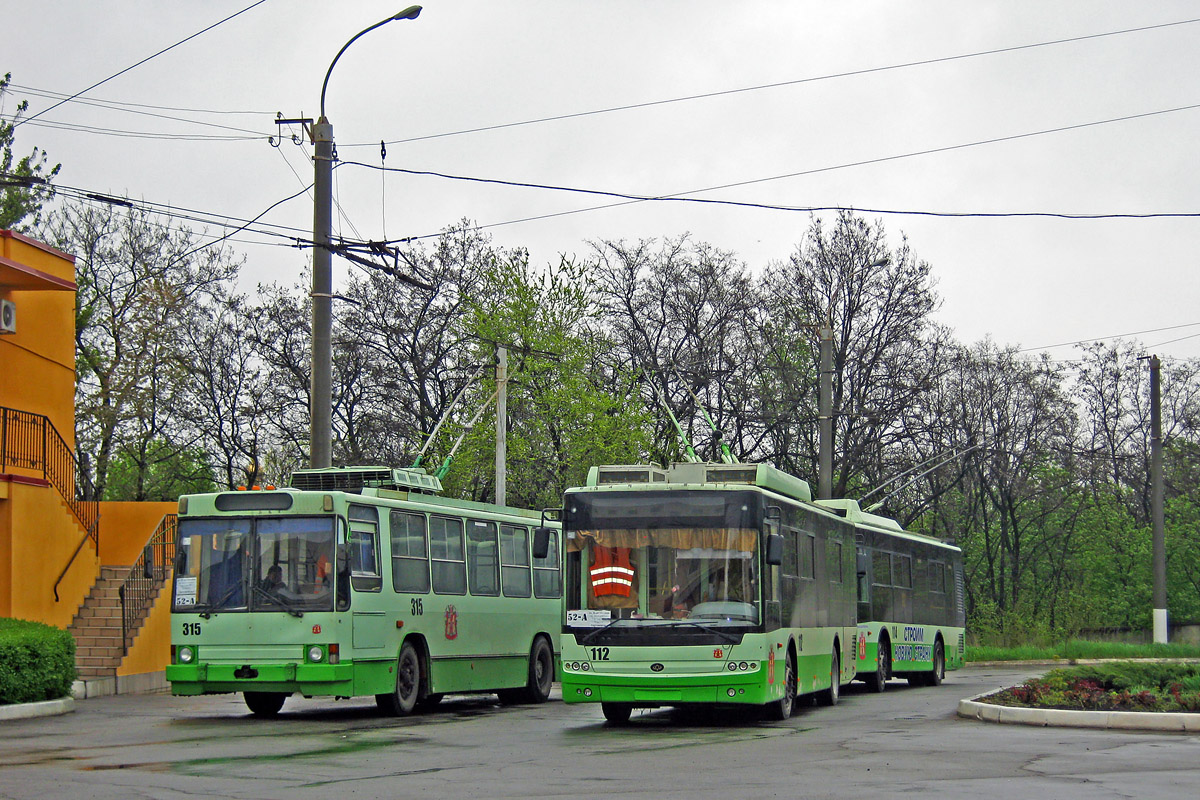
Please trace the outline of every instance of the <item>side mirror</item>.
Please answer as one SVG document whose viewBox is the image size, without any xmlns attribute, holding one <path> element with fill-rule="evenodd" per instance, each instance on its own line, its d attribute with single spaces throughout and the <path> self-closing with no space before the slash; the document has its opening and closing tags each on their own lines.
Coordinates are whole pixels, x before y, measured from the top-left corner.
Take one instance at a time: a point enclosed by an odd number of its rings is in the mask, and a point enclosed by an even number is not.
<svg viewBox="0 0 1200 800">
<path fill-rule="evenodd" d="M 532 556 L 536 559 L 545 559 L 549 554 L 551 536 L 554 529 L 542 526 L 534 527 L 533 533 Z"/>
<path fill-rule="evenodd" d="M 153 579 L 155 566 L 154 561 L 154 549 L 152 545 L 145 545 L 143 552 L 143 577 L 147 579 Z"/>
<path fill-rule="evenodd" d="M 784 548 L 784 538 L 781 534 L 775 533 L 770 533 L 766 538 L 766 542 L 765 561 L 768 565 L 777 566 L 782 564 Z"/>
<path fill-rule="evenodd" d="M 869 553 L 862 550 L 858 550 L 856 556 L 856 569 L 858 575 L 865 575 L 869 570 L 871 559 Z"/>
</svg>

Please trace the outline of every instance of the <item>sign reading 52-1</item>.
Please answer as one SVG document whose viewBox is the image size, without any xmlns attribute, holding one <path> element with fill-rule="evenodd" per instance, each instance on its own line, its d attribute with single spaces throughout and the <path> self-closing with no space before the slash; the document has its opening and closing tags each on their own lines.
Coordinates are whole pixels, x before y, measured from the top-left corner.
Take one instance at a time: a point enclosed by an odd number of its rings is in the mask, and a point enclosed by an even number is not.
<svg viewBox="0 0 1200 800">
<path fill-rule="evenodd" d="M 185 622 L 182 626 L 182 635 L 189 636 L 197 636 L 201 635 L 201 623 L 197 622 Z"/>
</svg>

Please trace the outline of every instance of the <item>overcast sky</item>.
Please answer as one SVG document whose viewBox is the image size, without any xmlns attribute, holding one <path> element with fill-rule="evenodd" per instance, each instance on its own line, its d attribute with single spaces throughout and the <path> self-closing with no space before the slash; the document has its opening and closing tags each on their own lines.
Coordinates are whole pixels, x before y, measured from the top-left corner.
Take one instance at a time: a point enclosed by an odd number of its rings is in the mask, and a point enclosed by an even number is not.
<svg viewBox="0 0 1200 800">
<path fill-rule="evenodd" d="M 388 141 L 385 166 L 454 175 L 657 196 L 724 187 L 688 196 L 773 205 L 942 213 L 1200 214 L 1200 106 L 1200 29 L 1200 6 L 1190 2 L 828 2 L 428 0 L 418 20 L 393 22 L 361 38 L 341 56 L 325 101 L 341 160 L 381 165 L 380 140 Z M 18 128 L 17 151 L 41 145 L 62 166 L 58 184 L 246 220 L 312 182 L 308 146 L 269 144 L 276 115 L 316 117 L 322 79 L 338 49 L 359 31 L 401 9 L 405 2 L 269 0 L 83 95 L 188 122 L 69 102 Z M 963 217 L 879 214 L 894 246 L 904 236 L 933 270 L 943 302 L 936 316 L 967 343 L 986 337 L 1028 349 L 1128 333 L 1162 356 L 1200 357 L 1199 218 L 1073 220 L 1048 217 Z M 809 213 L 672 202 L 645 202 L 563 215 L 616 202 L 584 195 L 396 174 L 345 164 L 335 171 L 341 233 L 366 240 L 431 235 L 464 217 L 486 227 L 501 247 L 527 247 L 535 264 L 588 253 L 588 241 L 690 235 L 736 253 L 753 271 L 789 255 L 809 225 Z M 194 2 L 4 1 L 0 72 L 11 71 L 16 88 L 3 110 L 28 97 L 32 115 L 55 102 L 33 91 L 73 94 L 251 5 L 253 0 Z M 308 255 L 262 235 L 239 234 L 233 242 L 247 257 L 245 281 L 296 283 Z M 311 237 L 312 196 L 302 194 L 262 218 Z M 785 85 L 528 124 L 515 123 L 773 84 Z M 1071 347 L 1049 349 L 1055 359 L 1070 359 Z M 335 277 L 349 269 L 335 258 Z"/>
</svg>

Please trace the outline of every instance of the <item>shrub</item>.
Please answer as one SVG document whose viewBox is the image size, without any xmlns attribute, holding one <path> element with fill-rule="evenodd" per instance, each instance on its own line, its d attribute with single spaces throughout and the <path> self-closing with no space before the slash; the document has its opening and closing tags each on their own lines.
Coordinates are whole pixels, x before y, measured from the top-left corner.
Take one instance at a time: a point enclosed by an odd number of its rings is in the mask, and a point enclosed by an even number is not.
<svg viewBox="0 0 1200 800">
<path fill-rule="evenodd" d="M 43 701 L 68 696 L 76 676 L 75 659 L 75 641 L 68 631 L 37 622 L 0 618 L 0 705 Z"/>
<path fill-rule="evenodd" d="M 994 694 L 983 700 L 997 704 L 1043 708 L 1058 708 L 1083 710 L 1150 711 L 1200 711 L 1200 664 L 1182 664 L 1131 662 L 1115 662 L 1108 664 L 1079 666 L 1052 670 L 1044 676 Z"/>
</svg>

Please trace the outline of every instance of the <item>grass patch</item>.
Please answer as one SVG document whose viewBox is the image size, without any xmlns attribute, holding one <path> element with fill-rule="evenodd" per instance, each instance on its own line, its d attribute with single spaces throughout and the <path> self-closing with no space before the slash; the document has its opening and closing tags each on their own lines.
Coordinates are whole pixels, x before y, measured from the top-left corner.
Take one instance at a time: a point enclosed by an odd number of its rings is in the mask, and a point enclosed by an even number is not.
<svg viewBox="0 0 1200 800">
<path fill-rule="evenodd" d="M 1021 661 L 1034 660 L 1038 661 L 1094 659 L 1196 658 L 1200 658 L 1200 646 L 1181 644 L 1153 644 L 1139 645 L 1123 643 L 1087 641 L 1077 639 L 1049 646 L 1028 646 L 1008 647 L 972 646 L 967 648 L 966 661 Z"/>
<path fill-rule="evenodd" d="M 1076 710 L 1168 712 L 1200 712 L 1200 664 L 1170 664 L 1129 661 L 1097 665 L 1086 665 L 1053 670 L 1042 677 L 1028 680 L 1021 684 L 978 699 L 982 702 L 1008 706 Z"/>
</svg>

